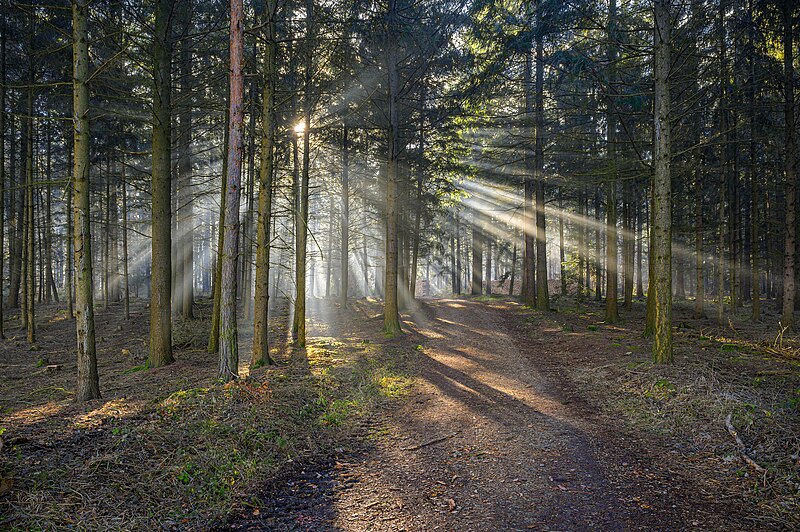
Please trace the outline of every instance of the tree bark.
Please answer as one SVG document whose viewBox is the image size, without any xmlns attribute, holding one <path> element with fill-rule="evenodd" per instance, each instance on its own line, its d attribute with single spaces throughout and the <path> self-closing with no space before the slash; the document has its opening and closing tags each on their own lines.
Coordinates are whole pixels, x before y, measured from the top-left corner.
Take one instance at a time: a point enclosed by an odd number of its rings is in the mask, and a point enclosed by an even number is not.
<svg viewBox="0 0 800 532">
<path fill-rule="evenodd" d="M 90 189 L 89 172 L 90 161 L 89 152 L 90 135 L 89 128 L 89 93 L 87 85 L 89 70 L 87 19 L 87 0 L 72 0 L 73 42 L 73 101 L 74 153 L 72 185 L 72 208 L 74 215 L 74 262 L 76 270 L 76 303 L 77 365 L 78 373 L 76 395 L 77 402 L 100 398 L 99 381 L 97 369 L 93 304 L 92 259 L 91 249 L 89 193 Z"/>
<path fill-rule="evenodd" d="M 670 90 L 669 83 L 671 53 L 670 32 L 670 0 L 654 0 L 655 22 L 654 36 L 655 58 L 654 74 L 655 80 L 654 125 L 655 132 L 653 214 L 652 245 L 654 279 L 651 280 L 654 316 L 653 358 L 656 363 L 668 363 L 672 361 L 672 286 L 671 217 L 672 197 L 670 171 L 671 148 L 670 143 Z"/>
<path fill-rule="evenodd" d="M 386 231 L 384 321 L 383 331 L 389 338 L 402 333 L 398 304 L 398 177 L 399 139 L 399 121 L 397 105 L 399 96 L 398 52 L 396 42 L 396 28 L 398 14 L 397 0 L 388 0 L 387 25 L 387 42 L 386 57 L 388 80 L 388 145 L 386 201 Z"/>
<path fill-rule="evenodd" d="M 790 0 L 783 0 L 782 12 L 783 18 L 784 90 L 785 144 L 785 173 L 786 179 L 785 190 L 786 196 L 783 295 L 781 326 L 794 328 L 795 286 L 796 251 L 796 214 L 797 210 L 796 199 L 797 182 L 796 167 L 796 144 L 794 94 L 793 15 L 794 2 Z"/>
<path fill-rule="evenodd" d="M 180 298 L 181 314 L 184 319 L 193 319 L 194 285 L 194 255 L 193 251 L 194 231 L 192 168 L 192 145 L 193 137 L 192 114 L 192 46 L 189 35 L 192 29 L 191 17 L 193 8 L 193 0 L 185 0 L 185 3 L 175 10 L 181 18 L 181 29 L 184 35 L 180 42 L 179 61 L 180 81 L 179 85 L 182 102 L 178 116 L 180 128 L 177 141 L 179 151 L 177 164 L 178 178 L 177 218 L 178 234 L 178 251 L 177 278 L 180 285 Z"/>
<path fill-rule="evenodd" d="M 264 26 L 266 46 L 263 62 L 264 70 L 264 87 L 262 99 L 261 144 L 261 156 L 259 178 L 259 185 L 255 279 L 253 352 L 251 362 L 251 368 L 273 363 L 269 350 L 269 329 L 268 325 L 269 305 L 270 243 L 274 162 L 275 100 L 277 60 L 276 22 L 277 0 L 267 0 Z"/>
<path fill-rule="evenodd" d="M 228 160 L 226 181 L 227 187 L 224 246 L 222 256 L 222 274 L 220 292 L 220 341 L 218 378 L 224 381 L 229 381 L 238 377 L 237 284 L 237 262 L 239 247 L 239 223 L 243 144 L 243 125 L 244 113 L 243 90 L 244 85 L 243 66 L 244 38 L 243 0 L 230 0 L 230 79 Z"/>
<path fill-rule="evenodd" d="M 154 62 L 153 74 L 154 78 L 152 143 L 152 248 L 150 322 L 150 350 L 148 362 L 151 367 L 160 367 L 173 362 L 172 345 L 171 300 L 172 251 L 171 216 L 171 43 L 170 18 L 172 14 L 172 2 L 168 0 L 158 0 L 155 16 L 155 29 L 153 58 Z"/>
</svg>

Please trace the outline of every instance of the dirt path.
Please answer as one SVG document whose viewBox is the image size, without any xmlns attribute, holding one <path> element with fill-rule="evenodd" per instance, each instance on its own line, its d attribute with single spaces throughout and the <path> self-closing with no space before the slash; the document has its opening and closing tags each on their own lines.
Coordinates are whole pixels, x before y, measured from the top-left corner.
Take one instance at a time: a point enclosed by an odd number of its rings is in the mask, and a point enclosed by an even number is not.
<svg viewBox="0 0 800 532">
<path fill-rule="evenodd" d="M 611 530 L 656 529 L 662 530 L 740 528 L 741 518 L 708 495 L 709 487 L 670 472 L 670 463 L 681 458 L 662 445 L 600 420 L 576 391 L 559 378 L 559 368 L 570 351 L 581 347 L 541 325 L 529 327 L 507 304 L 493 305 L 472 300 L 452 299 L 425 303 L 415 316 L 413 327 L 404 340 L 419 344 L 419 385 L 411 397 L 381 420 L 373 446 L 365 452 L 293 474 L 270 493 L 272 507 L 256 519 L 234 525 L 239 529 L 427 530 Z"/>
</svg>

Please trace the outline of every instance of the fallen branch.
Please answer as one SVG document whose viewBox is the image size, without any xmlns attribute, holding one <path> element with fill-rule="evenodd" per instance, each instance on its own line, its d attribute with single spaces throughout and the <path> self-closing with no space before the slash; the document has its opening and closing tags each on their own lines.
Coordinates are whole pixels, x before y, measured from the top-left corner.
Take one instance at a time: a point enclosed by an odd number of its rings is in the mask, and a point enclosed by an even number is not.
<svg viewBox="0 0 800 532">
<path fill-rule="evenodd" d="M 401 448 L 402 451 L 411 451 L 420 449 L 434 444 L 439 443 L 452 437 L 459 433 L 454 431 L 453 433 L 440 437 L 427 441 L 423 443 L 408 447 Z"/>
<path fill-rule="evenodd" d="M 738 434 L 732 423 L 732 414 L 730 414 L 726 417 L 725 424 L 729 433 L 734 439 L 739 449 L 740 456 L 743 460 L 757 471 L 761 473 L 766 473 L 766 469 L 761 466 L 746 453 L 746 448 L 743 441 Z"/>
</svg>

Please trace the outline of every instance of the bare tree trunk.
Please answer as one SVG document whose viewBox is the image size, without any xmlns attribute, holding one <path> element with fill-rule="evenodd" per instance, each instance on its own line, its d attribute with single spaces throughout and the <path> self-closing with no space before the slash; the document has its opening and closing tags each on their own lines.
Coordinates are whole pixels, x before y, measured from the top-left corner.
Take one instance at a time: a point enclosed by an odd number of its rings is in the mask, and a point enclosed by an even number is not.
<svg viewBox="0 0 800 532">
<path fill-rule="evenodd" d="M 274 164 L 275 100 L 277 63 L 276 20 L 277 0 L 268 0 L 266 4 L 265 36 L 266 44 L 264 59 L 264 87 L 262 99 L 261 146 L 261 156 L 259 178 L 259 202 L 257 226 L 254 314 L 254 332 L 251 368 L 273 363 L 269 350 L 269 329 L 268 324 L 269 304 L 270 242 Z"/>
<path fill-rule="evenodd" d="M 170 18 L 172 14 L 172 2 L 168 0 L 158 0 L 155 16 L 155 29 L 153 59 L 154 90 L 152 140 L 152 248 L 150 322 L 150 350 L 148 362 L 152 368 L 173 363 L 172 344 L 171 301 L 172 252 L 171 217 L 171 66 Z"/>
<path fill-rule="evenodd" d="M 473 221 L 472 230 L 472 270 L 471 295 L 480 295 L 483 293 L 482 284 L 483 276 L 482 272 L 483 264 L 483 252 L 484 238 L 477 219 Z"/>
<path fill-rule="evenodd" d="M 349 173 L 349 135 L 347 124 L 343 126 L 342 149 L 341 205 L 341 209 L 340 269 L 341 283 L 339 297 L 340 304 L 342 308 L 346 308 L 348 299 L 349 281 L 349 232 L 350 214 Z"/>
<path fill-rule="evenodd" d="M 670 171 L 671 148 L 670 143 L 670 90 L 669 83 L 670 61 L 670 0 L 654 0 L 655 23 L 654 36 L 655 58 L 654 75 L 655 81 L 654 126 L 655 133 L 653 213 L 652 246 L 654 280 L 651 280 L 654 316 L 653 355 L 655 363 L 668 363 L 672 361 L 672 322 L 671 263 L 672 259 L 671 244 L 671 215 L 672 197 Z"/>
<path fill-rule="evenodd" d="M 536 227 L 535 231 L 536 239 L 536 303 L 537 309 L 542 311 L 549 310 L 549 291 L 547 269 L 547 250 L 545 204 L 544 175 L 544 104 L 543 93 L 544 89 L 543 28 L 540 7 L 537 2 L 535 44 L 536 52 L 535 87 L 535 139 L 534 143 L 535 169 L 535 204 Z"/>
<path fill-rule="evenodd" d="M 178 176 L 177 220 L 178 232 L 178 252 L 179 262 L 176 266 L 177 278 L 181 284 L 180 295 L 181 314 L 184 319 L 193 319 L 194 285 L 194 229 L 192 167 L 192 144 L 193 138 L 192 115 L 192 44 L 189 39 L 192 28 L 191 18 L 194 0 L 185 0 L 185 3 L 176 9 L 184 35 L 180 43 L 179 57 L 180 81 L 180 95 L 183 101 L 178 116 L 180 128 L 178 135 L 178 160 L 177 164 Z"/>
<path fill-rule="evenodd" d="M 516 241 L 513 246 L 511 265 L 510 283 L 509 290 L 509 296 L 513 296 L 514 294 L 515 277 L 517 257 L 517 246 Z"/>
<path fill-rule="evenodd" d="M 66 229 L 65 233 L 66 237 L 66 263 L 65 280 L 68 308 L 68 316 L 71 320 L 75 317 L 74 302 L 74 293 L 73 242 L 74 227 L 73 220 L 73 182 L 71 178 L 67 185 L 66 204 Z M 70 170 L 74 168 L 73 151 L 73 146 L 68 147 L 68 167 Z"/>
<path fill-rule="evenodd" d="M 536 215 L 534 203 L 535 187 L 532 173 L 535 169 L 535 163 L 524 148 L 523 158 L 525 163 L 526 176 L 523 185 L 523 251 L 521 289 L 521 299 L 523 303 L 531 306 L 535 304 L 536 294 L 535 243 L 536 232 L 535 225 Z M 524 75 L 525 111 L 525 127 L 526 133 L 530 133 L 530 123 L 533 118 L 534 108 L 532 84 L 533 55 L 532 50 L 527 52 L 525 56 Z"/>
<path fill-rule="evenodd" d="M 700 168 L 695 168 L 694 172 L 695 176 L 694 213 L 695 235 L 695 294 L 694 317 L 700 319 L 705 317 L 705 310 L 704 306 L 705 300 L 704 268 L 703 229 L 702 192 L 701 172 Z"/>
<path fill-rule="evenodd" d="M 306 285 L 308 221 L 309 217 L 308 213 L 310 174 L 310 130 L 312 109 L 311 84 L 313 73 L 313 0 L 306 0 L 306 6 L 305 79 L 303 108 L 304 114 L 303 141 L 303 154 L 301 176 L 298 201 L 296 208 L 295 225 L 296 238 L 295 243 L 295 260 L 296 264 L 295 275 L 296 294 L 292 332 L 294 342 L 297 347 L 304 347 L 306 343 Z"/>
<path fill-rule="evenodd" d="M 492 240 L 491 236 L 487 234 L 484 237 L 486 248 L 486 256 L 485 295 L 492 295 L 492 288 L 491 284 L 492 276 Z"/>
<path fill-rule="evenodd" d="M 3 18 L 0 22 L 0 63 L 0 339 L 5 339 L 4 308 L 3 292 L 4 282 L 5 231 L 6 227 L 5 210 L 6 176 L 5 170 L 6 158 L 5 148 L 6 134 L 6 45 L 7 31 L 5 18 L 6 14 L 4 8 Z"/>
<path fill-rule="evenodd" d="M 755 125 L 755 25 L 753 18 L 753 0 L 748 0 L 748 21 L 749 25 L 748 34 L 749 61 L 748 70 L 748 121 L 749 125 L 748 176 L 751 187 L 750 237 L 751 269 L 750 275 L 751 281 L 752 317 L 753 321 L 760 321 L 761 315 L 759 257 L 759 205 L 760 189 L 755 168 L 756 162 Z"/>
<path fill-rule="evenodd" d="M 225 214 L 227 202 L 227 175 L 229 144 L 229 129 L 227 125 L 229 121 L 230 113 L 229 108 L 226 108 L 225 117 L 225 127 L 223 157 L 222 180 L 220 198 L 220 204 L 217 243 L 217 252 L 214 265 L 212 323 L 209 338 L 208 351 L 213 354 L 219 350 L 220 316 L 221 294 L 222 262 L 222 258 L 225 234 Z"/>
<path fill-rule="evenodd" d="M 794 327 L 795 288 L 796 248 L 796 192 L 797 188 L 796 161 L 795 117 L 794 100 L 793 11 L 794 2 L 790 0 L 783 0 L 783 18 L 784 88 L 785 146 L 785 170 L 786 182 L 785 189 L 786 197 L 784 265 L 782 315 L 781 322 L 783 327 Z"/>
<path fill-rule="evenodd" d="M 93 296 L 89 193 L 90 189 L 89 174 L 90 159 L 89 154 L 89 93 L 87 85 L 89 66 L 87 20 L 87 0 L 72 0 L 73 42 L 73 116 L 74 138 L 74 165 L 72 178 L 74 223 L 74 256 L 76 271 L 76 303 L 77 363 L 78 373 L 76 395 L 77 402 L 100 398 L 99 382 L 96 359 Z"/>
<path fill-rule="evenodd" d="M 237 294 L 237 262 L 239 241 L 240 189 L 241 182 L 243 145 L 243 88 L 244 84 L 243 67 L 244 37 L 243 0 L 230 0 L 230 69 L 229 132 L 227 174 L 227 187 L 224 246 L 222 256 L 222 273 L 220 295 L 220 340 L 218 377 L 225 382 L 238 378 L 238 365 Z"/>
<path fill-rule="evenodd" d="M 725 253 L 726 225 L 725 221 L 726 203 L 726 192 L 727 184 L 726 177 L 728 165 L 728 137 L 727 88 L 728 78 L 726 52 L 727 48 L 725 26 L 725 1 L 721 0 L 719 7 L 719 24 L 718 29 L 720 61 L 719 83 L 720 115 L 719 121 L 722 141 L 722 146 L 720 151 L 719 202 L 718 209 L 719 221 L 718 234 L 717 279 L 718 300 L 717 305 L 717 320 L 721 325 L 724 319 Z"/>
<path fill-rule="evenodd" d="M 397 0 L 388 0 L 388 10 L 387 17 L 389 23 L 386 56 L 388 79 L 388 106 L 389 114 L 386 202 L 386 242 L 385 273 L 384 323 L 383 330 L 386 335 L 392 337 L 402 333 L 398 305 L 398 170 L 399 144 L 399 122 L 397 104 L 399 93 L 398 50 L 395 42 L 396 36 L 395 26 L 398 15 Z"/>
<path fill-rule="evenodd" d="M 130 319 L 130 298 L 129 275 L 128 250 L 128 214 L 127 185 L 124 158 L 121 162 L 122 209 L 122 251 L 124 298 L 124 310 L 126 319 Z"/>
<path fill-rule="evenodd" d="M 617 199 L 618 168 L 616 138 L 618 119 L 615 108 L 616 104 L 615 95 L 617 80 L 616 66 L 617 56 L 617 5 L 616 0 L 609 0 L 607 36 L 608 40 L 607 54 L 608 66 L 607 106 L 606 111 L 607 123 L 606 134 L 609 175 L 606 182 L 606 305 L 605 322 L 610 323 L 615 323 L 619 321 L 618 301 L 618 262 Z"/>
<path fill-rule="evenodd" d="M 53 273 L 52 234 L 52 164 L 52 146 L 51 129 L 48 124 L 46 135 L 46 164 L 45 207 L 44 242 L 45 292 L 46 296 L 44 300 L 48 303 L 54 300 L 56 303 L 59 301 Z"/>
<path fill-rule="evenodd" d="M 25 229 L 26 233 L 25 244 L 26 265 L 25 306 L 25 325 L 28 343 L 36 342 L 35 325 L 35 292 L 36 286 L 35 263 L 35 226 L 34 203 L 34 122 L 33 118 L 35 106 L 34 86 L 33 41 L 34 23 L 32 18 L 31 20 L 29 52 L 32 54 L 29 60 L 27 101 L 27 133 L 25 138 L 26 146 L 26 159 L 25 211 Z"/>
</svg>

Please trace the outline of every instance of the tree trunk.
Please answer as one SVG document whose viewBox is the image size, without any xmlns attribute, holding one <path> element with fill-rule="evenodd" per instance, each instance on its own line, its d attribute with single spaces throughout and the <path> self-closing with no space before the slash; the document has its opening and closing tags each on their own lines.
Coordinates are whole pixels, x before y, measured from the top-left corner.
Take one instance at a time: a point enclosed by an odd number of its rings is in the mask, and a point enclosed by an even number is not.
<svg viewBox="0 0 800 532">
<path fill-rule="evenodd" d="M 35 263 L 35 231 L 34 192 L 34 124 L 33 116 L 35 107 L 34 85 L 33 44 L 34 23 L 32 18 L 29 50 L 31 54 L 29 61 L 27 98 L 27 128 L 25 140 L 26 144 L 25 211 L 25 269 L 26 273 L 25 288 L 25 325 L 28 343 L 36 342 L 35 323 L 35 292 L 36 286 Z"/>
<path fill-rule="evenodd" d="M 5 339 L 4 310 L 4 301 L 2 296 L 4 285 L 5 228 L 6 230 L 5 207 L 6 175 L 5 171 L 6 157 L 5 151 L 6 131 L 6 41 L 7 31 L 5 19 L 0 22 L 0 68 L 0 339 Z"/>
<path fill-rule="evenodd" d="M 760 191 L 756 169 L 755 112 L 755 28 L 753 17 L 753 0 L 748 0 L 748 21 L 749 25 L 748 32 L 749 63 L 748 68 L 748 121 L 749 125 L 748 176 L 751 185 L 750 212 L 750 236 L 751 270 L 750 275 L 752 307 L 752 321 L 760 321 L 761 317 L 759 255 L 759 205 Z"/>
<path fill-rule="evenodd" d="M 125 318 L 130 319 L 130 297 L 129 274 L 128 251 L 128 211 L 127 188 L 125 165 L 124 159 L 121 163 L 122 210 L 122 261 L 123 273 L 124 305 Z"/>
<path fill-rule="evenodd" d="M 783 327 L 794 327 L 796 249 L 796 214 L 797 210 L 796 199 L 797 180 L 796 169 L 796 151 L 794 98 L 793 11 L 794 2 L 790 0 L 783 0 L 783 20 L 784 90 L 785 148 L 785 170 L 786 182 L 785 189 L 786 199 L 784 264 L 782 314 L 781 323 Z"/>
<path fill-rule="evenodd" d="M 536 230 L 535 226 L 536 220 L 536 213 L 534 203 L 535 188 L 533 174 L 536 161 L 532 161 L 527 149 L 523 147 L 523 155 L 526 173 L 523 185 L 524 189 L 523 208 L 523 252 L 521 288 L 521 299 L 523 303 L 531 306 L 535 304 L 536 293 L 535 244 Z M 530 137 L 531 122 L 534 118 L 534 93 L 536 87 L 532 87 L 533 50 L 526 52 L 524 70 L 525 124 L 526 137 Z"/>
<path fill-rule="evenodd" d="M 168 0 L 158 0 L 155 16 L 155 29 L 153 58 L 154 62 L 153 74 L 154 82 L 152 142 L 152 249 L 150 319 L 150 349 L 148 362 L 151 367 L 159 367 L 173 362 L 172 345 L 171 300 L 172 251 L 171 220 L 171 39 L 170 19 L 172 14 L 172 2 Z"/>
<path fill-rule="evenodd" d="M 545 199 L 544 180 L 544 98 L 543 94 L 544 90 L 543 27 L 541 13 L 541 7 L 538 2 L 535 14 L 536 20 L 535 46 L 536 50 L 535 87 L 535 137 L 534 141 L 535 189 L 535 206 L 536 226 L 535 230 L 536 242 L 536 305 L 538 310 L 543 311 L 549 310 L 549 290 L 547 268 L 547 249 Z"/>
<path fill-rule="evenodd" d="M 349 174 L 349 133 L 347 124 L 343 126 L 342 149 L 341 204 L 340 270 L 340 283 L 339 300 L 342 308 L 346 308 L 348 299 L 349 281 L 349 235 L 350 213 Z"/>
<path fill-rule="evenodd" d="M 384 333 L 391 338 L 402 332 L 400 324 L 398 305 L 398 190 L 399 126 L 398 108 L 399 88 L 398 53 L 396 42 L 396 31 L 395 26 L 398 15 L 397 0 L 388 0 L 388 9 L 387 18 L 389 22 L 386 55 L 388 82 L 388 115 L 389 121 L 387 169 L 386 206 L 386 245 L 385 268 Z"/>
<path fill-rule="evenodd" d="M 222 274 L 220 292 L 220 341 L 218 378 L 226 382 L 238 378 L 238 341 L 237 318 L 237 262 L 239 243 L 240 190 L 242 169 L 244 104 L 243 97 L 244 77 L 243 72 L 244 28 L 242 0 L 231 0 L 230 7 L 230 79 L 228 160 L 226 177 L 227 187 L 224 246 L 222 256 Z"/>
<path fill-rule="evenodd" d="M 483 235 L 478 225 L 478 221 L 475 219 L 472 229 L 472 270 L 471 295 L 480 295 L 483 293 L 482 286 L 483 274 L 482 270 L 483 264 Z"/>
<path fill-rule="evenodd" d="M 90 152 L 89 112 L 89 92 L 87 84 L 89 69 L 87 18 L 87 0 L 72 0 L 73 42 L 73 92 L 74 164 L 72 177 L 74 225 L 74 260 L 76 271 L 76 299 L 77 367 L 78 373 L 76 395 L 77 402 L 100 398 L 99 381 L 97 369 L 95 341 L 90 223 L 89 183 Z"/>
<path fill-rule="evenodd" d="M 229 130 L 228 125 L 230 114 L 230 109 L 226 106 L 225 119 L 225 129 L 223 147 L 223 155 L 222 180 L 220 198 L 219 218 L 217 240 L 217 252 L 214 265 L 213 286 L 213 298 L 212 321 L 209 337 L 208 352 L 215 353 L 219 350 L 219 342 L 221 298 L 222 258 L 225 235 L 225 214 L 227 202 L 227 175 L 229 144 Z"/>
<path fill-rule="evenodd" d="M 668 363 L 672 361 L 672 322 L 671 263 L 672 259 L 671 244 L 671 215 L 672 197 L 670 171 L 671 148 L 670 143 L 670 91 L 669 84 L 670 62 L 670 0 L 654 0 L 655 22 L 654 36 L 655 58 L 654 74 L 655 80 L 654 125 L 655 132 L 653 214 L 652 245 L 654 279 L 651 280 L 654 316 L 653 355 L 655 363 Z"/>
<path fill-rule="evenodd" d="M 275 100 L 277 61 L 276 22 L 277 0 L 268 0 L 266 4 L 265 36 L 266 48 L 264 55 L 264 88 L 262 96 L 261 151 L 259 179 L 259 204 L 257 225 L 255 283 L 253 351 L 251 362 L 251 368 L 273 363 L 269 350 L 269 329 L 268 325 L 269 307 L 270 241 L 274 163 Z"/>
<path fill-rule="evenodd" d="M 180 95 L 183 101 L 178 116 L 180 128 L 178 135 L 178 159 L 177 163 L 178 179 L 177 217 L 178 227 L 178 251 L 179 261 L 176 266 L 178 282 L 180 282 L 181 314 L 184 319 L 193 319 L 194 283 L 194 255 L 193 248 L 194 236 L 192 166 L 192 143 L 193 139 L 192 116 L 192 46 L 189 35 L 192 30 L 191 16 L 193 7 L 193 0 L 185 0 L 185 3 L 175 10 L 180 18 L 181 29 L 184 33 L 179 49 Z"/>
</svg>

